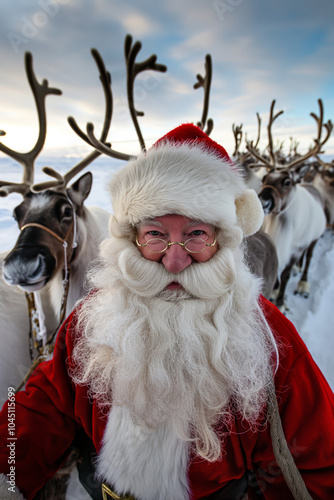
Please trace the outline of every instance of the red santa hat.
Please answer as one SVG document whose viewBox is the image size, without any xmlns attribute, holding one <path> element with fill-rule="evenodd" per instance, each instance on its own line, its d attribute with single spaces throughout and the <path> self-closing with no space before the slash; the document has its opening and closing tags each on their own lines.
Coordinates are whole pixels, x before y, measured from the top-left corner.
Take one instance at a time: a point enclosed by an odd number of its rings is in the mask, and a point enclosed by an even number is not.
<svg viewBox="0 0 334 500">
<path fill-rule="evenodd" d="M 231 161 L 225 149 L 210 138 L 198 127 L 192 124 L 183 124 L 159 139 L 149 151 L 141 154 L 117 173 L 111 182 L 110 187 L 114 216 L 120 228 L 132 228 L 141 221 L 168 214 L 178 214 L 208 223 L 220 228 L 239 225 L 245 236 L 255 233 L 261 226 L 263 219 L 263 209 L 255 191 L 247 189 L 240 171 Z"/>
</svg>

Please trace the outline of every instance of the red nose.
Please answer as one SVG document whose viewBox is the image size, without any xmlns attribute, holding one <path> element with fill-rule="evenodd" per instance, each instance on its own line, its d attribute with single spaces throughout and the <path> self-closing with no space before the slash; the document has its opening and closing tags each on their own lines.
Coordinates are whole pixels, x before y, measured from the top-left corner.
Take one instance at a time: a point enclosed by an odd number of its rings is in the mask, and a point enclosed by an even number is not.
<svg viewBox="0 0 334 500">
<path fill-rule="evenodd" d="M 162 259 L 162 263 L 165 267 L 170 273 L 179 273 L 187 267 L 192 263 L 192 259 L 188 253 L 179 245 L 176 244 L 169 247 Z"/>
</svg>

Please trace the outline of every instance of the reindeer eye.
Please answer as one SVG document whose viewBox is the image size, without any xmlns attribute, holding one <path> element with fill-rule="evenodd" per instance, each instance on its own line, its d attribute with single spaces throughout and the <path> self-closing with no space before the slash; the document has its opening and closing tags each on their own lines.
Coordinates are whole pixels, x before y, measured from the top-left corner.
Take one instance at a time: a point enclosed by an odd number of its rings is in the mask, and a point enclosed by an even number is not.
<svg viewBox="0 0 334 500">
<path fill-rule="evenodd" d="M 285 187 L 289 187 L 291 184 L 291 179 L 288 177 L 286 178 L 282 181 L 282 185 Z"/>
<path fill-rule="evenodd" d="M 22 218 L 22 216 L 24 212 L 22 214 L 22 209 L 21 205 L 18 205 L 18 206 L 14 208 L 13 213 L 13 217 L 15 221 L 19 223 L 19 222 Z"/>
<path fill-rule="evenodd" d="M 65 218 L 70 218 L 72 215 L 72 208 L 68 206 L 65 206 L 63 212 L 62 217 Z"/>
</svg>

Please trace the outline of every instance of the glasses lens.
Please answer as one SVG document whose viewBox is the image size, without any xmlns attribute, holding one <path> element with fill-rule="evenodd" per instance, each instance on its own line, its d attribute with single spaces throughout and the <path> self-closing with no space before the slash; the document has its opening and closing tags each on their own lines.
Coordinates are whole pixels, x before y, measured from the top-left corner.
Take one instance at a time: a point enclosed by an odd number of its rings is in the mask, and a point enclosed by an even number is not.
<svg viewBox="0 0 334 500">
<path fill-rule="evenodd" d="M 190 252 L 193 253 L 199 253 L 203 251 L 206 247 L 206 241 L 202 239 L 198 238 L 192 238 L 194 239 L 190 239 L 185 242 L 185 249 Z"/>
<path fill-rule="evenodd" d="M 146 246 L 148 250 L 154 253 L 160 253 L 165 251 L 167 247 L 167 243 L 165 240 L 157 238 L 153 238 L 155 239 L 151 239 L 146 242 Z"/>
</svg>

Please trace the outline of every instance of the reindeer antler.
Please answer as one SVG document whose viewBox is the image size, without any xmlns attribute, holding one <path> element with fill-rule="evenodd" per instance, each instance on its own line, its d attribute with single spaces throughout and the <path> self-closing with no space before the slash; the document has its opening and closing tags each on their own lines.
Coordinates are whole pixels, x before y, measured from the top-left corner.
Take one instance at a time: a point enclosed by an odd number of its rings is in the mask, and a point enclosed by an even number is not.
<svg viewBox="0 0 334 500">
<path fill-rule="evenodd" d="M 207 127 L 205 133 L 209 136 L 213 128 L 213 121 L 211 118 L 207 119 L 209 104 L 210 90 L 211 86 L 212 74 L 212 59 L 210 54 L 207 54 L 205 58 L 205 75 L 204 77 L 197 73 L 197 82 L 193 85 L 194 89 L 197 89 L 203 86 L 204 92 L 203 111 L 201 121 L 196 124 L 203 130 L 206 123 Z"/>
<path fill-rule="evenodd" d="M 257 148 L 259 143 L 261 131 L 261 119 L 259 113 L 256 113 L 258 124 L 258 134 L 256 142 L 250 141 L 246 141 L 246 147 L 249 153 L 256 159 L 263 164 L 270 170 L 274 168 L 274 166 L 269 159 L 268 159 L 259 152 Z M 271 139 L 272 144 L 272 136 L 271 127 L 274 120 L 272 116 L 273 108 L 275 101 L 273 101 L 271 107 L 271 111 L 268 124 L 268 135 L 270 134 L 271 137 L 267 146 L 266 149 L 269 148 L 270 141 Z M 274 119 L 275 119 L 284 111 L 282 111 L 276 115 Z M 255 164 L 250 166 L 254 167 L 258 165 Z"/>
<path fill-rule="evenodd" d="M 298 154 L 297 150 L 300 143 L 299 141 L 295 140 L 294 143 L 293 150 L 295 155 L 299 155 Z"/>
<path fill-rule="evenodd" d="M 125 39 L 125 54 L 127 69 L 127 92 L 129 109 L 137 134 L 142 150 L 146 150 L 145 145 L 139 126 L 137 119 L 137 116 L 143 116 L 144 113 L 135 109 L 133 93 L 134 81 L 137 75 L 142 71 L 150 69 L 162 72 L 167 70 L 166 66 L 156 63 L 157 56 L 153 55 L 141 63 L 136 63 L 135 60 L 142 46 L 140 42 L 136 42 L 132 47 L 132 39 L 131 35 L 127 35 Z M 112 149 L 101 140 L 97 139 L 94 133 L 94 125 L 91 123 L 87 123 L 86 129 L 87 131 L 87 135 L 78 127 L 73 125 L 74 119 L 69 119 L 70 124 L 75 131 L 82 139 L 93 147 L 99 152 L 111 157 L 127 161 L 134 157 L 133 155 L 126 154 Z"/>
<path fill-rule="evenodd" d="M 323 168 L 324 166 L 324 171 L 332 171 L 334 167 L 334 161 L 333 159 L 331 163 L 325 162 L 317 155 L 315 155 L 315 156 L 317 160 L 320 164 Z"/>
<path fill-rule="evenodd" d="M 294 160 L 286 165 L 284 166 L 287 168 L 292 168 L 301 163 L 305 161 L 309 158 L 317 155 L 322 153 L 321 149 L 328 140 L 330 136 L 333 129 L 333 124 L 330 119 L 325 123 L 323 123 L 324 115 L 323 103 L 321 99 L 318 99 L 319 109 L 319 116 L 312 112 L 310 114 L 315 120 L 317 124 L 317 137 L 314 141 L 314 145 L 306 154 L 299 157 Z M 321 139 L 322 135 L 323 127 L 327 131 L 323 140 Z"/>
<path fill-rule="evenodd" d="M 254 144 L 255 149 L 257 148 L 260 140 L 261 132 L 261 118 L 258 112 L 256 113 L 258 124 L 258 134 L 257 139 L 255 145 Z"/>
<path fill-rule="evenodd" d="M 65 189 L 69 181 L 101 154 L 100 150 L 94 150 L 72 168 L 63 176 L 52 168 L 47 166 L 43 168 L 43 172 L 55 179 L 36 184 L 31 187 L 33 192 L 38 192 L 51 188 L 59 190 Z M 99 71 L 99 77 L 104 91 L 105 99 L 105 112 L 104 121 L 99 142 L 105 146 L 108 150 L 110 149 L 105 142 L 110 128 L 113 106 L 111 87 L 111 78 L 110 74 L 106 69 L 102 57 L 96 49 L 92 49 L 91 52 Z M 91 129 L 87 124 L 87 130 L 88 136 L 82 131 L 73 117 L 68 117 L 68 121 L 71 127 L 77 134 L 82 139 L 86 142 L 91 145 L 90 133 Z"/>
<path fill-rule="evenodd" d="M 235 148 L 232 156 L 235 156 L 239 154 L 239 150 L 242 139 L 243 131 L 242 133 L 242 128 L 243 124 L 236 126 L 233 122 L 232 129 L 235 141 Z"/>
<path fill-rule="evenodd" d="M 274 122 L 284 111 L 282 110 L 277 113 L 274 116 L 274 108 L 276 101 L 277 100 L 273 100 L 271 105 L 270 112 L 269 120 L 267 128 L 268 134 L 268 146 L 269 156 L 272 164 L 275 169 L 276 167 L 276 155 L 274 149 L 272 134 L 272 126 Z"/>
<path fill-rule="evenodd" d="M 90 155 L 98 155 L 102 153 L 115 158 L 125 160 L 129 160 L 132 156 L 111 149 L 110 144 L 106 144 L 105 141 L 107 137 L 111 122 L 113 109 L 113 100 L 111 86 L 111 78 L 110 74 L 106 69 L 102 58 L 96 49 L 92 49 L 92 54 L 98 67 L 100 74 L 100 78 L 104 92 L 106 104 L 104 125 L 101 134 L 100 139 L 97 139 L 94 133 L 94 126 L 91 122 L 87 123 L 86 128 L 87 134 L 84 133 L 77 124 L 73 117 L 69 117 L 68 120 L 69 124 L 79 137 L 95 149 Z M 79 167 L 78 164 L 75 168 Z"/>
<path fill-rule="evenodd" d="M 312 112 L 310 114 L 315 120 L 317 124 L 317 137 L 314 141 L 314 146 L 310 148 L 307 153 L 282 166 L 281 168 L 290 169 L 305 161 L 311 157 L 321 153 L 321 149 L 328 140 L 333 129 L 333 123 L 329 120 L 323 124 L 324 114 L 322 99 L 318 99 L 319 109 L 319 116 Z M 253 142 L 247 143 L 247 149 L 252 155 L 254 157 L 264 164 L 271 170 L 275 170 L 277 166 L 276 161 L 276 157 L 273 146 L 272 131 L 271 132 L 272 125 L 279 115 L 283 113 L 283 110 L 274 115 L 274 110 L 275 100 L 273 100 L 271 106 L 268 127 L 268 138 L 269 140 L 268 147 L 270 159 L 268 160 L 254 149 Z M 322 140 L 322 133 L 324 127 L 326 131 L 325 137 Z M 298 144 L 296 143 L 296 149 Z"/>
<path fill-rule="evenodd" d="M 134 82 L 137 75 L 142 72 L 150 69 L 155 71 L 166 72 L 167 68 L 165 65 L 156 63 L 158 57 L 154 54 L 142 62 L 136 63 L 136 58 L 142 47 L 141 42 L 137 41 L 132 46 L 132 36 L 128 34 L 125 39 L 125 43 L 124 48 L 127 72 L 127 95 L 130 114 L 135 127 L 142 151 L 146 151 L 145 143 L 141 133 L 137 118 L 139 116 L 144 116 L 144 112 L 136 110 L 134 102 L 133 90 L 134 88 Z"/>
<path fill-rule="evenodd" d="M 295 154 L 297 153 L 297 149 L 299 142 L 298 143 L 296 139 L 295 141 L 291 135 L 290 137 L 290 143 L 289 152 L 289 156 L 292 156 L 293 152 Z"/>
<path fill-rule="evenodd" d="M 110 127 L 113 109 L 113 101 L 111 87 L 111 74 L 107 71 L 102 58 L 98 51 L 95 48 L 91 49 L 91 53 L 97 65 L 99 72 L 99 77 L 103 88 L 105 99 L 105 116 L 104 123 L 100 139 L 103 143 L 106 140 L 108 133 Z M 76 133 L 80 138 L 90 145 L 90 141 L 87 135 L 81 130 L 76 121 L 72 116 L 68 117 L 68 122 L 71 127 Z"/>
<path fill-rule="evenodd" d="M 56 95 L 61 95 L 62 93 L 59 89 L 49 87 L 46 79 L 42 80 L 42 84 L 38 84 L 33 68 L 33 58 L 31 52 L 25 52 L 25 68 L 29 84 L 33 93 L 38 115 L 39 125 L 39 134 L 36 142 L 34 146 L 30 151 L 23 153 L 11 149 L 0 142 L 0 150 L 18 162 L 23 166 L 23 175 L 21 183 L 13 183 L 4 181 L 0 181 L 0 196 L 4 197 L 13 192 L 19 193 L 25 196 L 33 183 L 34 175 L 34 164 L 37 157 L 41 151 L 44 145 L 46 137 L 46 117 L 45 102 L 46 96 L 51 94 Z M 6 134 L 2 129 L 0 132 L 1 137 Z"/>
</svg>

